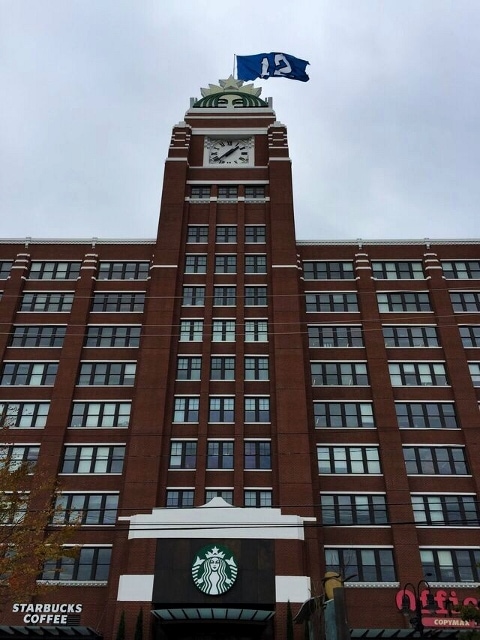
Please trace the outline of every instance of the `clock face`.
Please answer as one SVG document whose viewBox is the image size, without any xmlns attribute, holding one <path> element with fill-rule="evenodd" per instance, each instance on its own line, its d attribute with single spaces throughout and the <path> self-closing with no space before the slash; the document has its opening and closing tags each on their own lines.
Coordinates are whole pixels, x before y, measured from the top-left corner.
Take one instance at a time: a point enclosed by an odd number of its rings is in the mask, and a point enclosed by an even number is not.
<svg viewBox="0 0 480 640">
<path fill-rule="evenodd" d="M 208 164 L 211 166 L 245 166 L 251 163 L 253 151 L 253 136 L 246 138 L 231 138 L 227 139 L 213 138 L 206 140 L 206 144 L 208 156 Z"/>
</svg>

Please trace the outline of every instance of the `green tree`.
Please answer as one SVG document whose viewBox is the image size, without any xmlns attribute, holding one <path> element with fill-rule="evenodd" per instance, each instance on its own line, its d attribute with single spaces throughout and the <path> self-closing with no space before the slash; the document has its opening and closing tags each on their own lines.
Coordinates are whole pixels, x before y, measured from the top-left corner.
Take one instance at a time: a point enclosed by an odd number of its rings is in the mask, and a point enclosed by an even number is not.
<svg viewBox="0 0 480 640">
<path fill-rule="evenodd" d="M 470 621 L 474 621 L 476 624 L 480 624 L 480 601 L 478 600 L 477 605 L 472 604 L 464 605 L 458 605 L 453 609 L 458 612 L 462 620 Z M 465 640 L 480 640 L 480 630 L 470 630 L 462 633 L 462 637 Z"/>
<path fill-rule="evenodd" d="M 459 610 L 460 616 L 463 620 L 471 621 L 475 621 L 476 624 L 480 624 L 480 609 L 477 605 L 469 604 L 467 605 L 459 605 L 457 609 Z"/>
</svg>

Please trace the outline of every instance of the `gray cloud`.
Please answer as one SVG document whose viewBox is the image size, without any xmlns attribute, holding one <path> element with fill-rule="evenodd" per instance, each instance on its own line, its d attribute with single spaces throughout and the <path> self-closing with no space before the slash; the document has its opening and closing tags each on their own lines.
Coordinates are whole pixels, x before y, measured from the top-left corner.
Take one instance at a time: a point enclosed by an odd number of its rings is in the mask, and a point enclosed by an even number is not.
<svg viewBox="0 0 480 640">
<path fill-rule="evenodd" d="M 104 0 L 45 0 L 39 4 L 26 0 L 4 0 L 0 5 L 0 72 L 3 98 L 0 116 L 0 205 L 3 237 L 127 237 L 155 236 L 164 164 L 172 126 L 182 118 L 192 96 L 200 96 L 200 87 L 232 73 L 233 55 L 280 49 L 311 61 L 309 84 L 281 80 L 257 81 L 265 96 L 272 96 L 278 119 L 287 124 L 293 168 L 297 231 L 299 238 L 478 237 L 480 128 L 478 110 L 480 37 L 477 29 L 480 7 L 474 0 L 345 0 L 341 2 L 297 0 L 294 6 L 284 1 L 187 0 L 181 3 Z"/>
</svg>

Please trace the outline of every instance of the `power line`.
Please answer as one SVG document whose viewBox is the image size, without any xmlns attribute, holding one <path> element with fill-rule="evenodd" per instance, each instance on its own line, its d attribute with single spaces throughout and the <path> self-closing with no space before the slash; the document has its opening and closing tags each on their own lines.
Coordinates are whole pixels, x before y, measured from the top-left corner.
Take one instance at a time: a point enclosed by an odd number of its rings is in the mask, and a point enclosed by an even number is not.
<svg viewBox="0 0 480 640">
<path fill-rule="evenodd" d="M 480 526 L 480 520 L 477 519 L 475 523 L 470 520 L 459 520 L 453 522 L 433 524 L 427 523 L 422 523 L 412 520 L 389 521 L 378 523 L 328 523 L 305 521 L 299 525 L 298 523 L 270 523 L 266 522 L 254 523 L 223 523 L 216 521 L 199 524 L 195 523 L 183 524 L 169 524 L 161 525 L 156 520 L 151 526 L 140 524 L 129 523 L 101 524 L 94 524 L 69 522 L 63 523 L 50 523 L 46 525 L 47 531 L 59 527 L 78 524 L 80 528 L 76 530 L 89 532 L 96 531 L 108 532 L 130 531 L 141 532 L 162 531 L 166 532 L 199 531 L 220 529 L 234 531 L 242 529 L 259 530 L 269 529 L 273 530 L 306 528 L 307 529 L 348 529 L 352 528 L 359 529 L 366 529 L 403 526 L 413 526 L 420 528 L 439 529 L 446 526 L 457 527 L 472 527 L 472 530 Z M 12 527 L 16 530 L 37 531 L 35 527 L 28 527 L 19 523 L 14 525 L 2 524 L 0 528 L 4 527 L 6 531 L 10 531 Z M 184 511 L 184 508 L 154 507 L 155 510 L 172 512 L 176 511 Z M 152 515 L 149 513 L 131 513 L 131 517 Z M 396 542 L 395 547 L 411 545 L 406 543 Z M 294 516 L 299 514 L 282 514 L 283 517 Z M 218 507 L 218 512 L 229 508 L 227 507 Z M 196 507 L 205 511 L 205 507 Z M 238 507 L 243 510 L 250 507 Z M 269 509 L 270 507 L 257 508 L 260 509 Z M 215 507 L 207 507 L 213 511 Z M 445 547 L 452 546 L 449 542 Z M 357 546 L 362 546 L 362 543 L 357 543 Z M 80 509 L 71 511 L 82 511 Z"/>
</svg>

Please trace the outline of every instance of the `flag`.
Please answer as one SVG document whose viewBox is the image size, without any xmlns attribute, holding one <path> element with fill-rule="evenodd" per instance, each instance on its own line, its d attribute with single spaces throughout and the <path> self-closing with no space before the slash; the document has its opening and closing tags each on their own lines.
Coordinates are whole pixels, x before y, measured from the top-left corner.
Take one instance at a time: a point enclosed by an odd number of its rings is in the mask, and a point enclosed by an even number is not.
<svg viewBox="0 0 480 640">
<path fill-rule="evenodd" d="M 308 81 L 309 77 L 306 72 L 306 67 L 310 62 L 295 57 L 289 54 L 274 52 L 269 53 L 264 53 L 247 56 L 236 56 L 237 64 L 237 73 L 238 79 L 246 81 L 253 80 L 257 78 L 267 79 L 271 77 L 280 77 L 298 80 L 304 82 Z"/>
</svg>

